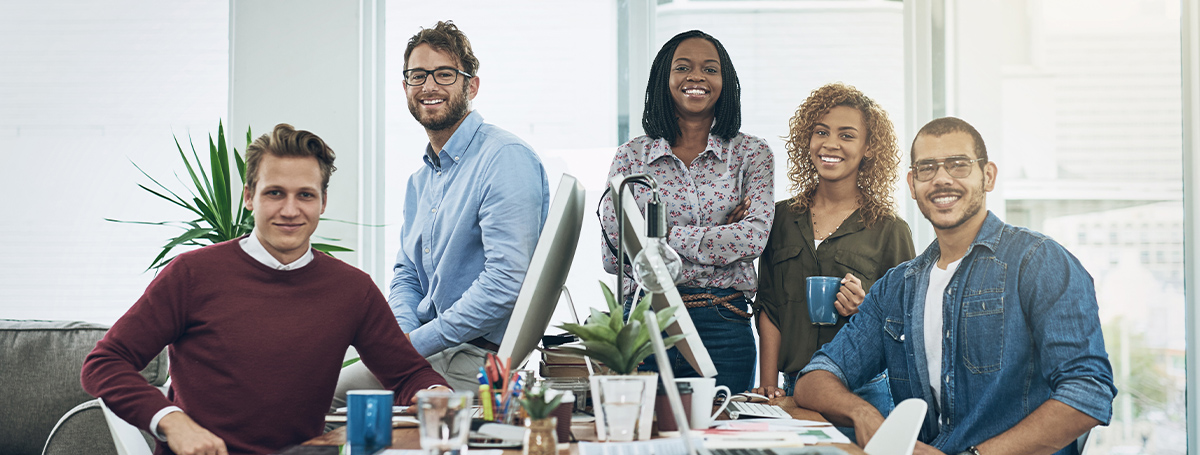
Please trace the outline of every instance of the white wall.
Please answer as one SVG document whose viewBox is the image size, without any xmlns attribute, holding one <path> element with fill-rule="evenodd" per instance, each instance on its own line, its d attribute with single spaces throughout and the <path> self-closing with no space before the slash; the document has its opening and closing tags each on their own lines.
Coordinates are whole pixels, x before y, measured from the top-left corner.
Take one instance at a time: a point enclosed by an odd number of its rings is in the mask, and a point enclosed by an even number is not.
<svg viewBox="0 0 1200 455">
<path fill-rule="evenodd" d="M 50 0 L 34 2 L 0 2 L 0 149 L 5 162 L 5 177 L 0 179 L 0 291 L 0 318 L 68 319 L 112 323 L 140 296 L 154 273 L 144 271 L 166 241 L 183 230 L 106 222 L 104 218 L 155 221 L 190 218 L 188 213 L 139 189 L 136 184 L 150 182 L 135 169 L 131 160 L 178 192 L 186 188 L 170 174 L 183 171 L 172 137 L 174 133 L 186 147 L 190 134 L 202 153 L 207 153 L 207 137 L 226 114 L 228 63 L 228 0 L 195 1 L 183 3 L 136 0 L 95 2 L 83 0 Z"/>
</svg>

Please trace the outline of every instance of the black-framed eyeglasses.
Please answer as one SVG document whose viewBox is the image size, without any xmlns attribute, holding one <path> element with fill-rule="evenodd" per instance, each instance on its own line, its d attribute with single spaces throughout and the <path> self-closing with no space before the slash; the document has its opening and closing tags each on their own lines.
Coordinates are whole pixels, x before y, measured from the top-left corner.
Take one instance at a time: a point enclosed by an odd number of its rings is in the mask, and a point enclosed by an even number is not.
<svg viewBox="0 0 1200 455">
<path fill-rule="evenodd" d="M 971 168 L 973 164 L 981 161 L 986 162 L 986 158 L 970 159 L 964 156 L 950 157 L 940 160 L 920 160 L 909 168 L 914 172 L 916 180 L 922 182 L 932 180 L 940 167 L 944 167 L 950 176 L 956 178 L 965 178 L 971 174 Z"/>
<path fill-rule="evenodd" d="M 440 67 L 431 71 L 423 69 L 410 69 L 403 72 L 405 84 L 409 86 L 419 86 L 425 84 L 428 75 L 432 74 L 434 82 L 439 85 L 447 86 L 456 83 L 460 74 L 468 78 L 473 77 L 472 75 L 452 67 Z"/>
</svg>

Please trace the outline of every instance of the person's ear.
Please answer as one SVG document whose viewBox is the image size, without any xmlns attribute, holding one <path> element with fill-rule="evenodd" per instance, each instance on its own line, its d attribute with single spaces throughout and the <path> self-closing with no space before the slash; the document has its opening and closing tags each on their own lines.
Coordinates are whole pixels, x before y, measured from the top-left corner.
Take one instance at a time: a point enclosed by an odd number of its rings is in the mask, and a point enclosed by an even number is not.
<svg viewBox="0 0 1200 455">
<path fill-rule="evenodd" d="M 246 210 L 250 211 L 254 211 L 253 204 L 253 189 L 248 185 L 244 185 L 243 198 L 243 204 Z"/>
<path fill-rule="evenodd" d="M 990 192 L 994 189 L 998 172 L 998 168 L 994 162 L 988 161 L 985 165 L 983 170 L 985 179 L 984 184 L 984 188 L 986 192 Z"/>
<path fill-rule="evenodd" d="M 918 198 L 915 191 L 915 175 L 914 171 L 910 170 L 907 174 L 907 178 L 906 178 L 908 185 L 910 193 L 911 198 L 915 200 Z"/>
<path fill-rule="evenodd" d="M 468 99 L 473 100 L 477 95 L 479 88 L 480 82 L 480 78 L 477 76 L 470 78 L 468 84 Z"/>
</svg>

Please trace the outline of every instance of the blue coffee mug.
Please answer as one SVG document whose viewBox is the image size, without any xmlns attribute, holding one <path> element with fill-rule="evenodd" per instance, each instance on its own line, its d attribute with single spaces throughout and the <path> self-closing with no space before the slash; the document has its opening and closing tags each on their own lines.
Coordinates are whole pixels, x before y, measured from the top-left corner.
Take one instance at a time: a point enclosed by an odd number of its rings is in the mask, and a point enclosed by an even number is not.
<svg viewBox="0 0 1200 455">
<path fill-rule="evenodd" d="M 370 453 L 390 447 L 392 442 L 392 420 L 393 392 L 389 390 L 352 390 L 347 393 L 347 416 L 346 437 L 353 450 Z"/>
<path fill-rule="evenodd" d="M 815 325 L 831 325 L 836 324 L 838 316 L 835 306 L 836 298 L 841 286 L 841 277 L 814 276 L 807 278 L 807 301 L 810 320 Z"/>
</svg>

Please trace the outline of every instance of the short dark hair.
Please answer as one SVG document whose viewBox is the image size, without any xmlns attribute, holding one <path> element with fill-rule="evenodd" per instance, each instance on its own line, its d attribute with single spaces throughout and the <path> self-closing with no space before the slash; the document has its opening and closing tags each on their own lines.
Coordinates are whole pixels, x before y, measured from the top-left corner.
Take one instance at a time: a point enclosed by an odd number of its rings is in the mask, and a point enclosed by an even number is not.
<svg viewBox="0 0 1200 455">
<path fill-rule="evenodd" d="M 954 117 L 943 117 L 931 121 L 922 127 L 914 138 L 910 151 L 910 160 L 911 164 L 915 164 L 915 151 L 913 148 L 917 139 L 923 135 L 927 135 L 935 137 L 939 137 L 956 132 L 965 133 L 971 136 L 973 140 L 976 157 L 983 159 L 977 163 L 982 169 L 988 161 L 988 157 L 986 147 L 983 139 L 980 133 L 972 125 L 961 119 Z"/>
<path fill-rule="evenodd" d="M 245 182 L 248 189 L 254 190 L 258 180 L 258 169 L 264 155 L 268 153 L 277 157 L 312 157 L 316 159 L 319 165 L 322 176 L 322 184 L 321 191 L 323 201 L 326 195 L 330 177 L 336 169 L 334 165 L 335 154 L 320 137 L 308 131 L 298 130 L 286 123 L 277 124 L 272 132 L 261 136 L 248 146 L 246 152 Z"/>
<path fill-rule="evenodd" d="M 653 61 L 647 86 L 642 124 L 646 134 L 654 139 L 664 139 L 673 144 L 680 134 L 676 110 L 669 85 L 670 72 L 675 51 L 682 41 L 692 38 L 702 38 L 712 43 L 716 48 L 720 61 L 722 81 L 722 89 L 715 106 L 715 120 L 711 133 L 727 140 L 731 139 L 739 133 L 741 119 L 740 110 L 740 87 L 736 71 L 726 50 L 716 38 L 699 30 L 692 30 L 676 35 L 664 44 Z"/>
<path fill-rule="evenodd" d="M 454 56 L 462 66 L 462 70 L 472 76 L 477 75 L 479 62 L 473 53 L 469 40 L 457 27 L 452 21 L 438 21 L 432 29 L 423 28 L 409 39 L 404 55 L 404 70 L 408 69 L 408 60 L 415 47 L 421 44 L 427 44 L 436 49 Z"/>
</svg>

